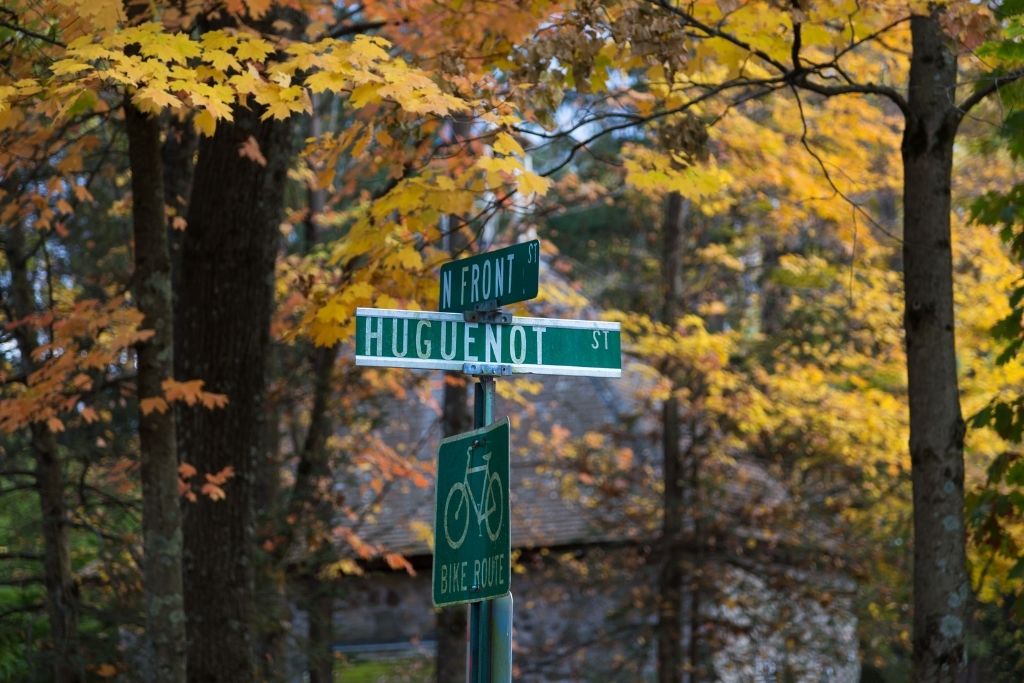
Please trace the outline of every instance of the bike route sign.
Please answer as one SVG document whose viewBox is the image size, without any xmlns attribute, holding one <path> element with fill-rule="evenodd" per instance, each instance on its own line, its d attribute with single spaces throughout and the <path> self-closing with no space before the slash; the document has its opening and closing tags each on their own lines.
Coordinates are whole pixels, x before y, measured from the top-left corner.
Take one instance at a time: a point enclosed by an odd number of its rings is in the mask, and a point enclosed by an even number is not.
<svg viewBox="0 0 1024 683">
<path fill-rule="evenodd" d="M 508 593 L 510 588 L 510 532 L 509 475 L 510 425 L 507 417 L 486 427 L 444 439 L 440 444 L 437 469 L 435 512 L 435 530 L 432 597 L 434 605 L 441 606 L 491 599 Z"/>
<path fill-rule="evenodd" d="M 539 284 L 539 240 L 532 240 L 504 248 L 447 263 L 441 266 L 439 309 L 444 312 L 462 312 L 476 310 L 478 306 L 489 303 L 492 308 L 537 297 Z"/>
<path fill-rule="evenodd" d="M 466 364 L 503 365 L 512 373 L 522 373 L 612 377 L 621 376 L 620 324 L 611 322 L 524 317 L 512 317 L 509 324 L 466 322 L 462 314 L 366 308 L 358 308 L 356 323 L 356 365 L 467 371 Z"/>
</svg>

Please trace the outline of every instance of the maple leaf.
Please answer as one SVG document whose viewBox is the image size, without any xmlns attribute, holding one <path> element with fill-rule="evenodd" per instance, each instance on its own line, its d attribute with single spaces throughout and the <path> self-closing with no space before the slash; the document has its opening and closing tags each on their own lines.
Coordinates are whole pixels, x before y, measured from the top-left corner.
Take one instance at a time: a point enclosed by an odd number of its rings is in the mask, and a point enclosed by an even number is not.
<svg viewBox="0 0 1024 683">
<path fill-rule="evenodd" d="M 181 478 L 187 480 L 194 476 L 197 472 L 196 468 L 190 464 L 186 462 L 182 461 L 179 465 L 178 471 Z"/>
<path fill-rule="evenodd" d="M 226 494 L 221 486 L 208 482 L 201 487 L 201 493 L 212 500 L 217 501 L 222 500 L 226 498 Z"/>
<path fill-rule="evenodd" d="M 362 575 L 363 571 L 357 562 L 351 558 L 344 558 L 324 567 L 321 573 L 324 578 L 336 578 L 343 575 Z"/>
<path fill-rule="evenodd" d="M 143 88 L 138 91 L 133 98 L 133 100 L 142 112 L 153 113 L 159 112 L 164 107 L 176 108 L 182 105 L 181 101 L 176 96 L 165 90 L 151 85 Z"/>
<path fill-rule="evenodd" d="M 245 34 L 245 39 L 241 40 L 235 50 L 235 55 L 238 60 L 245 60 L 262 61 L 267 55 L 273 52 L 273 48 L 267 41 Z"/>
<path fill-rule="evenodd" d="M 102 678 L 111 678 L 117 676 L 119 670 L 115 666 L 109 663 L 101 663 L 95 670 L 96 675 Z"/>
<path fill-rule="evenodd" d="M 214 134 L 216 127 L 216 119 L 208 110 L 204 110 L 197 113 L 193 118 L 193 125 L 196 131 L 204 136 L 209 137 Z"/>
<path fill-rule="evenodd" d="M 531 171 L 525 171 L 516 177 L 517 189 L 525 195 L 537 194 L 542 195 L 546 194 L 551 185 L 550 179 L 541 176 Z"/>
<path fill-rule="evenodd" d="M 204 380 L 177 381 L 168 377 L 161 384 L 168 402 L 182 401 L 191 406 L 200 403 L 208 408 L 223 407 L 227 402 L 227 395 L 203 391 Z"/>
<path fill-rule="evenodd" d="M 410 562 L 403 556 L 397 553 L 386 553 L 384 558 L 390 568 L 396 570 L 403 569 L 411 576 L 415 576 L 416 573 Z"/>
<path fill-rule="evenodd" d="M 251 135 L 239 146 L 239 155 L 250 159 L 262 167 L 267 166 L 267 161 L 261 152 L 258 141 Z"/>
<path fill-rule="evenodd" d="M 228 466 L 214 474 L 209 473 L 205 474 L 206 481 L 201 488 L 200 492 L 215 501 L 226 499 L 226 493 L 223 488 L 227 481 L 234 476 L 234 467 Z"/>
<path fill-rule="evenodd" d="M 496 138 L 492 146 L 494 152 L 506 155 L 517 155 L 522 156 L 526 153 L 519 143 L 509 134 L 505 132 L 500 132 Z"/>
<path fill-rule="evenodd" d="M 167 402 L 161 397 L 151 397 L 140 400 L 140 410 L 144 416 L 149 414 L 155 411 L 161 414 L 165 413 L 168 408 Z"/>
</svg>

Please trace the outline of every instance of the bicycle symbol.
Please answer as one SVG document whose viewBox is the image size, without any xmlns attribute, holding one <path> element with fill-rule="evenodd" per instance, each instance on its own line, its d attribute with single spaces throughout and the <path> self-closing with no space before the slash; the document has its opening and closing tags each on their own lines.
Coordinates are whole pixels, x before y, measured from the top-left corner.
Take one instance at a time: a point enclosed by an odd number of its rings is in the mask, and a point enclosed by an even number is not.
<svg viewBox="0 0 1024 683">
<path fill-rule="evenodd" d="M 490 472 L 491 451 L 483 454 L 484 465 L 469 467 L 473 449 L 471 445 L 467 450 L 466 467 L 462 481 L 454 484 L 447 494 L 444 510 L 444 533 L 448 544 L 453 550 L 459 548 L 465 540 L 468 530 L 470 518 L 470 506 L 475 513 L 478 526 L 478 533 L 482 534 L 485 527 L 490 540 L 495 542 L 501 530 L 503 519 L 503 496 L 500 478 L 498 472 Z M 469 474 L 484 472 L 481 488 L 481 498 L 479 502 L 469 484 Z M 457 498 L 458 504 L 452 512 L 452 503 Z M 452 530 L 458 532 L 457 537 L 453 537 Z M 497 515 L 492 527 L 495 511 Z"/>
</svg>

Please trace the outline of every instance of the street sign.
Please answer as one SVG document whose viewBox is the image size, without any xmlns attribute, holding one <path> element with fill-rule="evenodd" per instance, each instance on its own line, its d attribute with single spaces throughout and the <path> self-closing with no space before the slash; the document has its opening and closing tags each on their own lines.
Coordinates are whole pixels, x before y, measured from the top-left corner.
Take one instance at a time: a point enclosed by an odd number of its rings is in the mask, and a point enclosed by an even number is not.
<svg viewBox="0 0 1024 683">
<path fill-rule="evenodd" d="M 508 374 L 521 373 L 613 377 L 621 376 L 620 323 L 523 317 L 512 317 L 510 324 L 465 322 L 462 314 L 363 308 L 358 308 L 356 326 L 356 365 L 466 371 L 475 374 Z M 495 372 L 473 372 L 481 366 L 494 366 Z"/>
<path fill-rule="evenodd" d="M 477 430 L 444 439 L 439 448 L 436 484 L 433 577 L 433 604 L 440 606 L 491 599 L 508 593 L 510 585 L 510 549 L 509 460 L 510 428 L 507 418 Z"/>
<path fill-rule="evenodd" d="M 439 309 L 444 312 L 461 312 L 477 310 L 483 307 L 493 308 L 512 303 L 531 299 L 537 296 L 539 283 L 539 240 L 533 240 L 444 264 L 441 269 Z"/>
</svg>

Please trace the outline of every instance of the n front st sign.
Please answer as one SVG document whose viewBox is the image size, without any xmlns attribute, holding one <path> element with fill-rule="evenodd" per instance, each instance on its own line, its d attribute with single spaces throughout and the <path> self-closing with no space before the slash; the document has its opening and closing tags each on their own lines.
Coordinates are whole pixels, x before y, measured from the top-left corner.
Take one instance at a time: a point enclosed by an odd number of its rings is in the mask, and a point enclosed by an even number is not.
<svg viewBox="0 0 1024 683">
<path fill-rule="evenodd" d="M 533 240 L 444 264 L 441 268 L 439 303 L 439 311 L 460 313 L 488 308 L 492 309 L 508 304 L 531 299 L 537 296 L 539 285 L 539 240 Z"/>
</svg>

